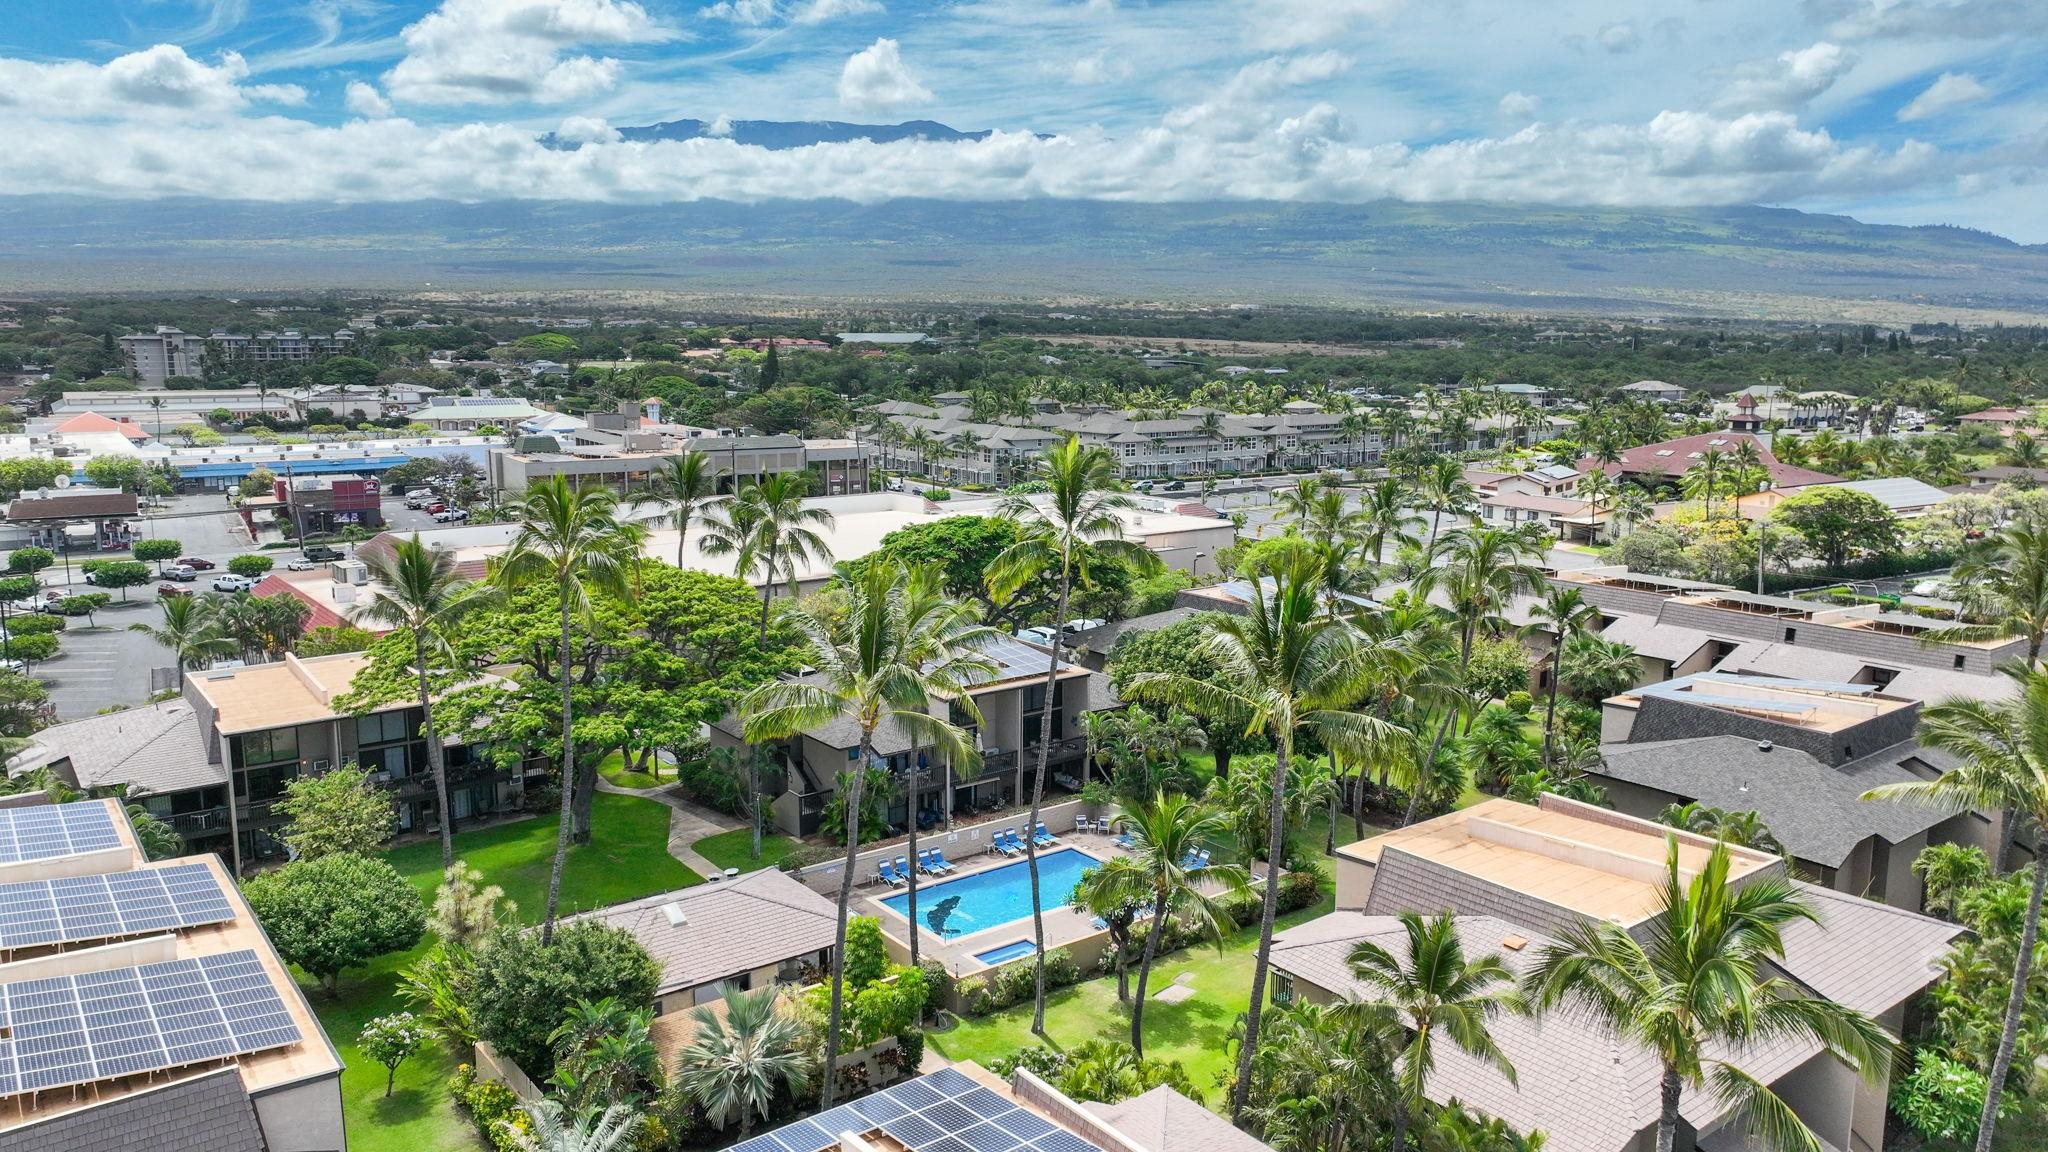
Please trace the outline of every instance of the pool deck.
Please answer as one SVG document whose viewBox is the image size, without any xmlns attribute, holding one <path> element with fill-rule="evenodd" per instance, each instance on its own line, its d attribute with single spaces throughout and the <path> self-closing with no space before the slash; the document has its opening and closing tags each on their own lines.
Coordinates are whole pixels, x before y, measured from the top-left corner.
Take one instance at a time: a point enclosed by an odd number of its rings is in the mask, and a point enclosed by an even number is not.
<svg viewBox="0 0 2048 1152">
<path fill-rule="evenodd" d="M 958 977 L 991 969 L 974 955 L 1033 937 L 1031 922 L 1027 916 L 1007 924 L 947 939 L 923 927 L 916 928 L 921 956 L 937 960 Z M 911 926 L 902 915 L 882 902 L 886 898 L 901 893 L 905 889 L 886 885 L 867 885 L 855 893 L 856 914 L 877 917 L 885 934 L 906 947 Z M 1060 948 L 1102 934 L 1089 917 L 1065 906 L 1045 909 L 1044 918 L 1047 949 Z M 928 838 L 945 850 L 956 871 L 947 877 L 920 876 L 920 905 L 930 887 L 1022 861 L 1025 857 L 986 852 L 955 858 L 942 835 Z M 1057 834 L 1059 843 L 1040 852 L 1074 848 L 1103 861 L 1124 854 L 1107 834 L 1067 832 Z"/>
</svg>

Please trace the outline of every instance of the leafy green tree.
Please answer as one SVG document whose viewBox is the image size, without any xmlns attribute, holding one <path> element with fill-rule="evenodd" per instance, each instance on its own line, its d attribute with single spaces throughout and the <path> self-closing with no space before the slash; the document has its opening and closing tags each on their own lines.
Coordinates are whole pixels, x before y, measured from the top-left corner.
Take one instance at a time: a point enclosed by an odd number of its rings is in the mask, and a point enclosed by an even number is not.
<svg viewBox="0 0 2048 1152">
<path fill-rule="evenodd" d="M 1042 503 L 1023 496 L 1006 496 L 999 508 L 1004 517 L 1019 522 L 1019 539 L 996 558 L 986 577 L 993 600 L 1006 600 L 1041 572 L 1058 571 L 1059 589 L 1053 619 L 1056 628 L 1065 626 L 1074 585 L 1089 583 L 1091 561 L 1097 556 L 1118 559 L 1133 568 L 1149 572 L 1160 562 L 1140 545 L 1124 539 L 1124 527 L 1117 513 L 1134 505 L 1119 489 L 1114 459 L 1104 447 L 1084 447 L 1071 435 L 1064 443 L 1048 450 L 1035 465 L 1031 478 L 1045 482 L 1048 496 Z M 1038 822 L 1051 747 L 1057 734 L 1052 729 L 1059 660 L 1056 643 L 1049 652 L 1043 690 L 1048 705 L 1042 709 L 1028 816 L 1030 827 Z M 1035 987 L 1032 1032 L 1043 1036 L 1045 1003 L 1045 939 L 1036 842 L 1025 840 L 1033 912 Z"/>
<path fill-rule="evenodd" d="M 1277 754 L 1268 818 L 1268 866 L 1276 870 L 1285 858 L 1286 787 L 1296 738 L 1308 731 L 1323 745 L 1372 763 L 1406 745 L 1409 734 L 1386 720 L 1349 710 L 1384 667 L 1386 654 L 1375 645 L 1362 643 L 1354 628 L 1320 610 L 1320 561 L 1311 553 L 1298 553 L 1283 565 L 1255 575 L 1245 616 L 1217 616 L 1205 648 L 1222 673 L 1215 683 L 1175 674 L 1146 674 L 1133 678 L 1123 690 L 1132 700 L 1174 703 L 1198 714 L 1248 716 L 1247 728 L 1265 729 Z M 1251 1051 L 1256 1048 L 1268 974 L 1279 885 L 1263 885 L 1260 939 L 1254 967 L 1253 991 L 1232 1094 L 1232 1113 L 1242 1114 L 1249 1088 Z"/>
<path fill-rule="evenodd" d="M 1952 577 L 1970 610 L 1986 623 L 1965 624 L 1932 630 L 1925 638 L 1930 642 L 1979 642 L 2021 636 L 2027 643 L 2027 664 L 2040 665 L 2044 641 L 2048 641 L 2048 525 L 2023 520 L 2007 526 L 1956 564 Z"/>
<path fill-rule="evenodd" d="M 365 1024 L 358 1037 L 358 1049 L 371 1060 L 387 1069 L 386 1099 L 391 1096 L 394 1089 L 396 1069 L 424 1046 L 430 1037 L 428 1028 L 409 1012 L 400 1012 L 374 1018 Z"/>
<path fill-rule="evenodd" d="M 515 926 L 500 926 L 475 955 L 471 1004 L 479 1035 L 537 1079 L 552 1073 L 555 1059 L 550 1038 L 577 1002 L 613 998 L 626 1005 L 651 1003 L 659 983 L 661 967 L 628 932 L 598 922 L 581 920 L 559 926 L 551 941 Z"/>
<path fill-rule="evenodd" d="M 1527 651 L 1519 641 L 1507 638 L 1482 638 L 1476 642 L 1464 678 L 1467 691 L 1474 702 L 1504 699 L 1511 693 L 1529 690 L 1531 675 L 1531 662 Z"/>
<path fill-rule="evenodd" d="M 133 492 L 138 490 L 147 472 L 146 466 L 138 456 L 98 456 L 88 459 L 82 467 L 88 480 L 97 487 Z"/>
<path fill-rule="evenodd" d="M 459 859 L 443 870 L 443 881 L 436 890 L 429 927 L 443 943 L 466 952 L 477 947 L 493 933 L 501 920 L 508 922 L 516 915 L 517 905 L 505 898 L 501 886 L 483 884 L 483 873 Z"/>
<path fill-rule="evenodd" d="M 1393 1099 L 1397 1092 L 1390 1065 L 1391 1042 L 1380 1026 L 1344 1003 L 1319 1004 L 1298 1000 L 1275 1006 L 1267 1030 L 1267 1041 L 1255 1055 L 1247 1117 L 1257 1135 L 1278 1152 L 1366 1152 L 1376 1148 L 1382 1102 Z"/>
<path fill-rule="evenodd" d="M 722 990 L 723 1013 L 706 1004 L 692 1009 L 693 1037 L 678 1056 L 675 1081 L 720 1129 L 738 1121 L 740 1142 L 747 1140 L 756 1117 L 766 1121 L 779 1090 L 799 1096 L 808 1086 L 814 1067 L 803 1046 L 800 1023 L 777 1009 L 778 990 L 773 987 L 749 990 L 728 986 Z"/>
<path fill-rule="evenodd" d="M 214 658 L 229 656 L 237 650 L 237 642 L 225 634 L 206 601 L 194 596 L 165 596 L 157 601 L 164 620 L 158 627 L 137 623 L 129 625 L 130 630 L 144 633 L 173 653 L 178 687 L 182 693 L 185 670 L 209 664 Z"/>
<path fill-rule="evenodd" d="M 58 654 L 60 646 L 57 636 L 50 634 L 22 634 L 9 636 L 0 647 L 0 654 L 11 660 L 18 660 L 30 665 L 50 660 Z"/>
<path fill-rule="evenodd" d="M 1658 815 L 1658 822 L 1715 839 L 1776 854 L 1783 854 L 1785 849 L 1761 819 L 1760 813 L 1754 810 L 1726 810 L 1693 802 L 1667 805 Z"/>
<path fill-rule="evenodd" d="M 1399 915 L 1407 940 L 1400 958 L 1369 938 L 1357 942 L 1347 957 L 1353 976 L 1368 988 L 1361 1001 L 1361 1010 L 1380 1017 L 1388 1031 L 1400 1030 L 1407 1036 L 1398 1064 L 1399 1091 L 1395 1095 L 1390 1152 L 1402 1152 L 1412 1117 L 1427 1106 L 1427 1076 L 1435 1064 L 1434 1051 L 1439 1036 L 1497 1069 L 1512 1085 L 1516 1083 L 1515 1069 L 1489 1033 L 1488 1025 L 1501 1015 L 1527 1010 L 1512 974 L 1498 955 L 1466 956 L 1452 914 L 1444 912 L 1426 920 L 1412 911 Z"/>
<path fill-rule="evenodd" d="M 1814 1042 L 1873 1084 L 1885 1084 L 1895 1043 L 1871 1018 L 1772 973 L 1783 963 L 1783 929 L 1797 922 L 1818 922 L 1812 905 L 1783 877 L 1753 878 L 1741 886 L 1730 885 L 1727 845 L 1717 843 L 1696 875 L 1681 871 L 1676 837 L 1669 841 L 1658 911 L 1633 935 L 1619 923 L 1586 923 L 1569 926 L 1541 952 L 1525 983 L 1540 1011 L 1580 1011 L 1654 1054 L 1660 1063 L 1660 1112 L 1656 1139 L 1658 1152 L 1671 1152 L 1677 1135 L 1684 1091 L 1709 1091 L 1720 1104 L 1745 1114 L 1749 1131 L 1767 1148 L 1787 1151 L 1814 1147 L 1804 1123 L 1772 1089 L 1717 1055 L 1766 1038 Z"/>
<path fill-rule="evenodd" d="M 1819 486 L 1800 491 L 1785 499 L 1772 510 L 1771 519 L 1797 533 L 1825 562 L 1830 571 L 1841 571 L 1851 552 L 1889 552 L 1899 548 L 1899 521 L 1883 503 L 1866 493 L 1846 488 Z"/>
<path fill-rule="evenodd" d="M 59 476 L 71 475 L 70 462 L 44 457 L 16 457 L 0 461 L 0 495 L 11 497 L 25 491 L 45 489 L 53 486 Z"/>
<path fill-rule="evenodd" d="M 184 855 L 186 851 L 184 840 L 171 826 L 138 804 L 127 804 L 126 810 L 130 823 L 146 859 L 153 861 L 169 859 Z"/>
<path fill-rule="evenodd" d="M 1589 702 L 1602 700 L 1633 688 L 1642 677 L 1641 665 L 1633 649 L 1624 644 L 1603 639 L 1596 634 L 1581 633 L 1565 641 L 1559 664 L 1559 681 L 1575 698 Z"/>
<path fill-rule="evenodd" d="M 1076 1046 L 1067 1053 L 1067 1070 L 1056 1082 L 1056 1087 L 1071 1099 L 1112 1103 L 1131 1098 L 1157 1087 L 1167 1086 L 1199 1104 L 1204 1096 L 1179 1061 L 1148 1060 L 1133 1047 L 1102 1039 L 1091 1039 Z"/>
<path fill-rule="evenodd" d="M 453 810 L 449 804 L 444 753 L 440 742 L 430 681 L 434 662 L 453 656 L 446 636 L 494 594 L 492 588 L 473 586 L 458 574 L 455 556 L 450 550 L 428 548 L 415 532 L 409 540 L 398 540 L 388 554 L 380 553 L 364 558 L 372 580 L 372 594 L 351 612 L 351 619 L 406 633 L 411 640 L 429 769 L 434 781 L 444 871 L 453 865 Z"/>
<path fill-rule="evenodd" d="M 593 1111 L 571 1115 L 555 1100 L 544 1099 L 522 1106 L 532 1122 L 532 1133 L 524 1139 L 524 1146 L 538 1152 L 624 1152 L 631 1148 L 645 1122 L 645 1117 L 623 1104 L 609 1104 L 600 1112 Z"/>
<path fill-rule="evenodd" d="M 7 565 L 10 572 L 26 574 L 32 574 L 50 567 L 56 563 L 57 557 L 49 549 L 38 547 L 24 547 L 15 549 L 9 553 Z"/>
<path fill-rule="evenodd" d="M 251 579 L 259 579 L 271 571 L 275 563 L 272 557 L 259 554 L 242 554 L 231 558 L 228 562 L 227 567 L 231 573 Z"/>
<path fill-rule="evenodd" d="M 116 588 L 120 590 L 124 601 L 128 599 L 128 589 L 146 584 L 154 577 L 148 565 L 140 561 L 126 561 L 114 560 L 103 563 L 93 571 L 93 580 L 96 585 L 106 588 Z"/>
<path fill-rule="evenodd" d="M 353 625 L 341 624 L 316 627 L 305 633 L 296 646 L 296 653 L 303 658 L 337 654 L 368 651 L 377 640 L 376 634 Z"/>
<path fill-rule="evenodd" d="M 1921 740 L 1962 758 L 1960 764 L 1934 781 L 1893 784 L 1868 791 L 1863 798 L 1925 803 L 1984 812 L 2017 812 L 2035 828 L 2048 827 L 2048 670 L 2015 661 L 2002 670 L 2018 686 L 2014 698 L 1997 702 L 1957 699 L 1930 707 L 1923 714 Z M 2012 1068 L 2034 963 L 2044 890 L 2048 885 L 2048 862 L 2035 854 L 2007 1005 L 1979 1124 L 1976 1152 L 1991 1152 L 2001 1100 Z"/>
<path fill-rule="evenodd" d="M 135 542 L 133 549 L 133 554 L 137 560 L 157 563 L 157 574 L 161 575 L 163 562 L 176 559 L 183 554 L 183 546 L 180 540 L 169 538 L 152 538 Z"/>
<path fill-rule="evenodd" d="M 637 554 L 637 537 L 615 519 L 616 499 L 606 487 L 576 488 L 563 476 L 552 476 L 532 486 L 513 512 L 520 527 L 508 551 L 498 558 L 491 575 L 497 586 L 508 593 L 543 585 L 554 592 L 558 614 L 558 642 L 562 653 L 571 648 L 574 618 L 593 623 L 591 590 L 623 595 Z M 543 945 L 553 936 L 571 831 L 576 791 L 595 784 L 580 779 L 574 752 L 575 736 L 570 660 L 561 658 L 559 688 L 561 757 L 561 813 L 541 935 Z"/>
<path fill-rule="evenodd" d="M 337 991 L 340 974 L 388 954 L 413 948 L 425 931 L 426 911 L 418 892 L 386 861 L 358 855 L 336 854 L 294 862 L 244 882 L 245 897 L 282 957 L 317 978 L 330 996 Z"/>
<path fill-rule="evenodd" d="M 26 737 L 53 723 L 54 717 L 50 705 L 47 687 L 33 677 L 0 668 L 0 737 Z"/>
<path fill-rule="evenodd" d="M 275 807 L 291 819 L 281 838 L 305 861 L 335 854 L 371 855 L 389 840 L 394 819 L 390 798 L 370 780 L 368 773 L 350 761 L 319 775 L 300 776 L 288 782 Z"/>
<path fill-rule="evenodd" d="M 1961 897 L 1992 879 L 1992 871 L 1989 859 L 1983 850 L 1972 845 L 1946 843 L 1928 845 L 1915 856 L 1911 868 L 1923 883 L 1923 903 L 1928 912 L 1950 918 L 1957 914 Z"/>
</svg>

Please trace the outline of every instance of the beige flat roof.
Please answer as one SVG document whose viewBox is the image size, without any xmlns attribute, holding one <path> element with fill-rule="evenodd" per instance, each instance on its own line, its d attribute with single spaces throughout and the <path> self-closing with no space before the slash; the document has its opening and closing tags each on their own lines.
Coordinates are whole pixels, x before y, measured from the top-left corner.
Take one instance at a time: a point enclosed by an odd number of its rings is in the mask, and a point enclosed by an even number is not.
<svg viewBox="0 0 2048 1152">
<path fill-rule="evenodd" d="M 224 735 L 334 719 L 340 714 L 331 707 L 332 698 L 345 694 L 356 675 L 371 662 L 368 653 L 344 653 L 304 659 L 289 654 L 279 662 L 187 674 L 189 683 L 215 708 L 215 725 Z"/>
<path fill-rule="evenodd" d="M 1341 848 L 1346 857 L 1377 866 L 1385 851 L 1397 849 L 1505 889 L 1512 890 L 1597 919 L 1633 924 L 1658 911 L 1669 829 L 1620 816 L 1620 823 L 1578 815 L 1563 807 L 1539 807 L 1496 797 L 1475 806 Z M 1731 847 L 1731 881 L 1770 866 L 1774 858 L 1750 850 Z M 1678 845 L 1681 871 L 1694 875 L 1706 862 L 1711 849 L 1693 838 Z"/>
</svg>

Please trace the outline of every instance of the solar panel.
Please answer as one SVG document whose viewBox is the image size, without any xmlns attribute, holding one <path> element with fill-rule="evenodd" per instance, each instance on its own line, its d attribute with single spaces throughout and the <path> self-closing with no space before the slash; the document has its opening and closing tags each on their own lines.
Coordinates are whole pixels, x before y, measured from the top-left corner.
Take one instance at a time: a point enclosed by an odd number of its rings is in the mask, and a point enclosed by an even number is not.
<svg viewBox="0 0 2048 1152">
<path fill-rule="evenodd" d="M 302 1037 L 254 950 L 0 985 L 0 1096 L 66 1086 L 242 1054 L 295 1043 Z"/>
<path fill-rule="evenodd" d="M 125 936 L 224 922 L 235 915 L 213 871 L 203 863 L 109 874 L 0 884 L 0 950 Z"/>
<path fill-rule="evenodd" d="M 953 1069 L 943 1069 L 878 1092 L 740 1144 L 729 1152 L 821 1152 L 836 1146 L 840 1132 L 868 1132 L 877 1128 L 913 1152 L 1102 1152 L 1095 1145 L 1022 1108 L 1008 1098 Z"/>
<path fill-rule="evenodd" d="M 104 803 L 92 802 L 0 810 L 0 864 L 79 854 L 123 846 L 115 826 L 109 809 Z"/>
</svg>

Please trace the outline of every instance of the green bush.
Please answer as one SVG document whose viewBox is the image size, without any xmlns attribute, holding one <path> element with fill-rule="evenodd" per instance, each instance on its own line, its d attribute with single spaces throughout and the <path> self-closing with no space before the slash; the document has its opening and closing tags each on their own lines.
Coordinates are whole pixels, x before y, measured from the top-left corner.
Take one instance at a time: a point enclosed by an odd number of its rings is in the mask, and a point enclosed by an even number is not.
<svg viewBox="0 0 2048 1152">
<path fill-rule="evenodd" d="M 795 873 L 809 867 L 844 857 L 843 849 L 837 849 L 825 846 L 805 843 L 800 844 L 781 859 L 778 866 L 784 871 Z"/>
<path fill-rule="evenodd" d="M 519 1152 L 526 1145 L 521 1134 L 531 1130 L 531 1124 L 512 1090 L 501 1082 L 476 1079 L 472 1067 L 463 1063 L 450 1080 L 450 1095 L 470 1116 L 484 1141 L 496 1152 Z"/>
<path fill-rule="evenodd" d="M 539 933 L 508 926 L 500 928 L 477 953 L 471 1003 L 479 1035 L 540 1082 L 553 1070 L 553 1052 L 548 1038 L 578 1000 L 596 1001 L 610 995 L 631 1006 L 651 1002 L 660 979 L 660 966 L 629 933 L 597 922 L 581 921 L 559 925 L 550 945 L 542 946 Z"/>
<path fill-rule="evenodd" d="M 985 1015 L 1035 998 L 1036 984 L 1035 965 L 1027 959 L 1011 963 L 987 973 L 962 979 L 958 983 L 964 1013 L 971 1016 Z M 1063 949 L 1055 949 L 1046 953 L 1046 985 L 1049 990 L 1071 986 L 1081 980 L 1083 974 L 1070 953 Z"/>
<path fill-rule="evenodd" d="M 923 1031 L 916 1029 L 911 1029 L 896 1035 L 905 1068 L 916 1070 L 922 1062 L 925 1045 L 925 1037 Z"/>
<path fill-rule="evenodd" d="M 19 635 L 33 635 L 63 632 L 68 624 L 63 617 L 35 613 L 25 613 L 11 616 L 6 623 L 6 627 L 9 632 Z"/>
</svg>

